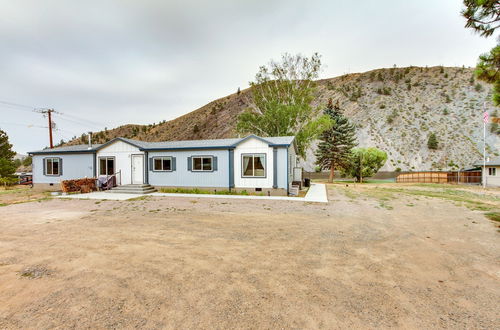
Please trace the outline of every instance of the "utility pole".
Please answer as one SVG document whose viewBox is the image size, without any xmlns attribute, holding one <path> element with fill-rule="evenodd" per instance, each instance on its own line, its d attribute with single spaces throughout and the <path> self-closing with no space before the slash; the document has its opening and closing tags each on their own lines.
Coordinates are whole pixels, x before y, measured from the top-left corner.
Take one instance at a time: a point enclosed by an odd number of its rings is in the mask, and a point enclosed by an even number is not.
<svg viewBox="0 0 500 330">
<path fill-rule="evenodd" d="M 483 183 L 483 188 L 486 188 L 486 177 L 487 179 L 486 172 L 486 123 L 488 123 L 489 117 L 489 115 L 486 109 L 486 102 L 484 102 L 483 105 L 483 169 L 482 173 L 483 173 L 482 179 Z"/>
<path fill-rule="evenodd" d="M 50 147 L 52 150 L 53 146 L 53 142 L 52 127 L 52 123 L 51 114 L 54 110 L 53 109 L 49 109 L 48 111 L 47 109 L 48 117 L 49 133 Z"/>
<path fill-rule="evenodd" d="M 53 146 L 53 137 L 52 130 L 55 125 L 52 121 L 52 117 L 51 116 L 54 111 L 55 113 L 55 110 L 53 109 L 41 109 L 35 111 L 38 112 L 44 115 L 44 116 L 47 115 L 48 119 L 49 138 L 50 147 L 52 150 Z"/>
</svg>

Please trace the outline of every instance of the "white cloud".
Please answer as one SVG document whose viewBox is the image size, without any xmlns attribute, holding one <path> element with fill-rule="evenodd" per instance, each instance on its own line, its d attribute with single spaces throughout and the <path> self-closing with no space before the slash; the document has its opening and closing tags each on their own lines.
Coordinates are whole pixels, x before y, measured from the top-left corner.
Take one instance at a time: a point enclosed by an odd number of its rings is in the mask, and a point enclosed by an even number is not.
<svg viewBox="0 0 500 330">
<path fill-rule="evenodd" d="M 86 117 L 109 128 L 127 123 L 148 123 L 171 119 L 195 109 L 212 100 L 246 87 L 260 65 L 280 56 L 284 52 L 310 54 L 316 51 L 322 54 L 325 66 L 323 77 L 384 67 L 412 65 L 474 65 L 479 53 L 486 51 L 494 45 L 494 39 L 480 38 L 464 28 L 464 21 L 460 16 L 461 2 L 453 0 L 398 1 L 394 0 L 334 1 L 232 1 L 134 1 L 130 0 L 100 1 L 20 1 L 0 0 L 2 15 L 0 22 L 0 100 L 42 107 L 52 107 L 62 112 Z M 46 126 L 45 120 L 39 115 L 0 106 L 0 128 L 7 130 L 17 150 L 23 152 L 43 147 L 48 143 L 45 130 L 1 123 L 29 123 Z M 70 132 L 57 132 L 56 139 L 65 138 L 94 128 L 61 121 L 58 126 Z"/>
</svg>

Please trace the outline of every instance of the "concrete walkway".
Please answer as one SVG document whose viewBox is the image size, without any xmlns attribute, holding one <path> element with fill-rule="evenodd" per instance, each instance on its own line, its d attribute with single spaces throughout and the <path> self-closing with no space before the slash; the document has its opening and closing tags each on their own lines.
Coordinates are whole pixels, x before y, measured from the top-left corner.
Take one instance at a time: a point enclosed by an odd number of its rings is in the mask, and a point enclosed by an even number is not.
<svg viewBox="0 0 500 330">
<path fill-rule="evenodd" d="M 113 200 L 126 200 L 144 196 L 169 197 L 207 198 L 232 199 L 250 199 L 273 200 L 282 200 L 302 202 L 313 202 L 328 203 L 326 184 L 316 184 L 312 183 L 305 197 L 270 196 L 237 195 L 226 195 L 204 194 L 193 194 L 171 193 L 153 193 L 141 195 L 136 194 L 118 193 L 95 192 L 84 194 L 74 194 L 57 196 L 57 198 L 86 199 Z"/>
</svg>

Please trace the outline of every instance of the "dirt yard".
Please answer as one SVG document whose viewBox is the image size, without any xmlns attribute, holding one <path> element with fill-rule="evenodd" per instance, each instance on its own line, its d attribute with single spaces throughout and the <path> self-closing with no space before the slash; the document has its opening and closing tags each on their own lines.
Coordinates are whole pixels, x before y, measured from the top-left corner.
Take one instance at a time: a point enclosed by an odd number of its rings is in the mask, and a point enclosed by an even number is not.
<svg viewBox="0 0 500 330">
<path fill-rule="evenodd" d="M 484 214 L 500 206 L 495 196 L 476 196 L 476 192 L 453 193 L 442 187 L 379 186 L 373 185 L 357 186 L 334 185 L 329 187 L 330 204 L 321 204 L 281 201 L 179 198 L 149 198 L 130 201 L 110 201 L 46 199 L 0 207 L 0 329 L 37 328 L 202 328 L 211 329 L 234 328 L 437 328 L 500 328 L 498 304 L 500 300 L 500 242 L 499 223 L 486 218 Z"/>
</svg>

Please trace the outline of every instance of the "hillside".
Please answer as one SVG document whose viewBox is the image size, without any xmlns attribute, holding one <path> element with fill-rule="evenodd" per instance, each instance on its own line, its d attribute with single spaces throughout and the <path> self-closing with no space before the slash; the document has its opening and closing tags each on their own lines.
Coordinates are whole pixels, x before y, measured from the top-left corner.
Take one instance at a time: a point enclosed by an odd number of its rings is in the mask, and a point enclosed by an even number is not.
<svg viewBox="0 0 500 330">
<path fill-rule="evenodd" d="M 474 80 L 473 69 L 449 67 L 409 67 L 405 68 L 379 69 L 363 73 L 356 73 L 318 81 L 318 91 L 314 102 L 314 106 L 325 105 L 329 97 L 339 101 L 341 108 L 357 127 L 359 146 L 375 146 L 387 152 L 389 158 L 384 170 L 431 170 L 468 167 L 476 160 L 482 157 L 482 104 L 487 100 L 488 108 L 492 108 L 490 101 L 491 86 Z M 101 143 L 118 136 L 150 141 L 202 139 L 232 137 L 236 136 L 234 129 L 238 114 L 247 108 L 251 101 L 251 94 L 248 89 L 214 101 L 192 112 L 173 120 L 150 125 L 128 125 L 96 133 L 93 142 Z M 498 155 L 500 140 L 498 135 L 490 132 L 488 127 L 488 152 L 491 156 Z M 439 142 L 439 149 L 432 151 L 427 148 L 427 138 L 432 131 L 436 134 Z M 313 146 L 308 153 L 308 159 L 303 165 L 308 170 L 314 169 Z M 87 140 L 83 137 L 72 140 L 68 144 L 77 144 Z"/>
</svg>

